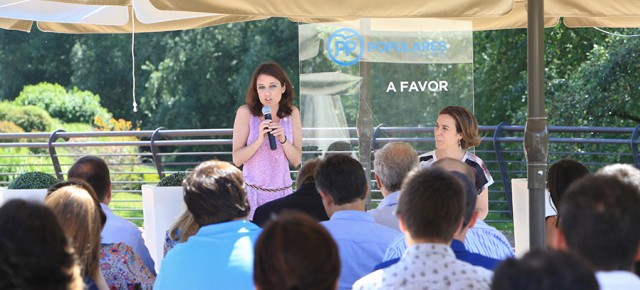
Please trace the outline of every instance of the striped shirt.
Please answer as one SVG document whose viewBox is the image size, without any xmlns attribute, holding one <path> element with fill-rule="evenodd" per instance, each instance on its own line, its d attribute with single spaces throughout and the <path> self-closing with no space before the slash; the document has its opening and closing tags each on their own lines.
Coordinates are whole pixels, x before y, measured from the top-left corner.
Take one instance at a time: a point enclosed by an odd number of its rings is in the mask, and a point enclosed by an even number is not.
<svg viewBox="0 0 640 290">
<path fill-rule="evenodd" d="M 467 250 L 472 253 L 476 253 L 484 256 L 496 259 L 501 260 L 514 256 L 513 248 L 505 236 L 498 230 L 481 220 L 477 220 L 475 225 L 467 231 L 466 237 L 464 243 Z M 388 261 L 394 259 L 401 258 L 407 247 L 404 235 L 398 235 L 390 245 L 385 254 L 383 261 Z"/>
<path fill-rule="evenodd" d="M 478 219 L 473 227 L 467 231 L 464 244 L 468 251 L 496 259 L 501 260 L 514 256 L 513 248 L 507 238 L 499 231 L 495 228 Z"/>
</svg>

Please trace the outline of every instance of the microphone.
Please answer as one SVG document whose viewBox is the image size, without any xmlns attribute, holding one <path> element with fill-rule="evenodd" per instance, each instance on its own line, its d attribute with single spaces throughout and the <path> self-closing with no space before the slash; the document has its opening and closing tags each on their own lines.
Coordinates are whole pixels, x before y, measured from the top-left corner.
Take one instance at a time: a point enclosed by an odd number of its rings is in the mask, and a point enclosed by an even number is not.
<svg viewBox="0 0 640 290">
<path fill-rule="evenodd" d="M 272 120 L 272 118 L 271 114 L 272 110 L 270 106 L 265 106 L 262 108 L 262 112 L 265 117 L 265 120 Z M 268 137 L 271 151 L 272 150 L 276 150 L 277 146 L 275 138 L 269 131 L 268 133 Z"/>
</svg>

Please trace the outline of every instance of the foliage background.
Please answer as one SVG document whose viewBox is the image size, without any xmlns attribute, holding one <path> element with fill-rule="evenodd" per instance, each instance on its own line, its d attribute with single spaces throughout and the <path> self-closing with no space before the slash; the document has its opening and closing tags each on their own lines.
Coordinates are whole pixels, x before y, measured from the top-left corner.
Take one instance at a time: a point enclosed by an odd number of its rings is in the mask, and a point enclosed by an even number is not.
<svg viewBox="0 0 640 290">
<path fill-rule="evenodd" d="M 132 120 L 135 128 L 152 129 L 162 126 L 170 128 L 231 128 L 236 108 L 242 103 L 249 77 L 257 64 L 270 60 L 278 62 L 286 69 L 294 84 L 298 83 L 298 66 L 297 24 L 286 19 L 273 18 L 268 20 L 229 24 L 206 28 L 174 32 L 139 34 L 135 37 L 135 82 L 138 112 L 132 111 L 132 60 L 130 35 L 79 35 L 47 34 L 35 30 L 30 33 L 2 30 L 0 34 L 0 100 L 15 100 L 25 86 L 46 82 L 60 85 L 68 90 L 88 91 L 98 96 L 102 105 L 118 119 Z M 546 97 L 550 125 L 634 126 L 640 120 L 637 100 L 638 90 L 638 38 L 610 36 L 595 29 L 569 29 L 561 25 L 545 30 Z M 474 79 L 475 111 L 481 124 L 524 124 L 526 113 L 526 29 L 474 32 Z M 633 30 L 615 30 L 621 33 L 633 33 Z"/>
</svg>

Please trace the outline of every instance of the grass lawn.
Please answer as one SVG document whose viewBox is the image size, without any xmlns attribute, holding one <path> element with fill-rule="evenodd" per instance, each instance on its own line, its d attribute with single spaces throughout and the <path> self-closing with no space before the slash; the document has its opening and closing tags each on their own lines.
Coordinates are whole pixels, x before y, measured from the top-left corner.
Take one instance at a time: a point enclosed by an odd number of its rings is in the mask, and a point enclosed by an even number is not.
<svg viewBox="0 0 640 290">
<path fill-rule="evenodd" d="M 139 227 L 143 227 L 143 213 L 142 209 L 143 207 L 141 194 L 137 193 L 120 192 L 114 194 L 109 206 L 115 214 L 127 219 L 131 221 Z"/>
</svg>

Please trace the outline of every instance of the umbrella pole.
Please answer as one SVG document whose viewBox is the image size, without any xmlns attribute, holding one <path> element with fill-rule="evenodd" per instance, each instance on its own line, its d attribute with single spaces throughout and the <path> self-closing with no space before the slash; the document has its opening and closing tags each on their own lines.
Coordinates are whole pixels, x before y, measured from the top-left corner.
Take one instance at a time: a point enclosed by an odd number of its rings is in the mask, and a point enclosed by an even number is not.
<svg viewBox="0 0 640 290">
<path fill-rule="evenodd" d="M 359 144 L 359 159 L 362 164 L 368 180 L 371 180 L 372 140 L 373 130 L 373 114 L 371 106 L 371 91 L 370 87 L 371 65 L 368 61 L 359 61 L 359 67 L 360 75 L 362 79 L 360 90 L 358 113 L 356 124 Z M 370 19 L 360 19 L 360 27 L 362 34 L 366 37 L 370 32 L 371 28 Z M 365 205 L 368 211 L 371 207 L 371 182 L 369 182 L 369 191 L 366 198 Z"/>
<path fill-rule="evenodd" d="M 543 0 L 528 0 L 528 29 L 527 34 L 528 44 L 528 116 L 525 128 L 524 142 L 525 154 L 527 161 L 527 174 L 529 194 L 529 221 L 530 249 L 545 249 L 545 230 L 544 193 L 546 185 L 546 171 L 549 143 L 549 139 L 544 104 L 545 100 L 544 95 L 544 5 Z"/>
</svg>

